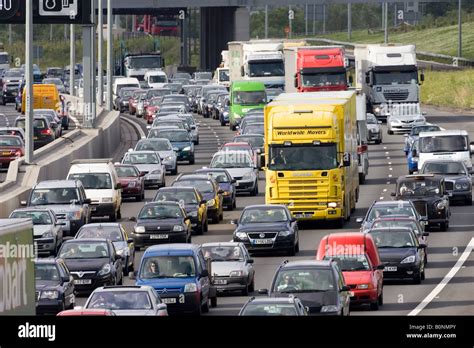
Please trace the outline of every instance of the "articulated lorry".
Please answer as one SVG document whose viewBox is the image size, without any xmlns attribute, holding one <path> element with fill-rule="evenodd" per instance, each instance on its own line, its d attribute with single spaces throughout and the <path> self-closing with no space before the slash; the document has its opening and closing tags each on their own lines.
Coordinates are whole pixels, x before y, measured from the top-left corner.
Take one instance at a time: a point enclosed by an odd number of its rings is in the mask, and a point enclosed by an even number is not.
<svg viewBox="0 0 474 348">
<path fill-rule="evenodd" d="M 283 41 L 279 40 L 253 40 L 246 42 L 239 42 L 237 41 L 228 43 L 229 57 L 229 73 L 231 82 L 242 80 L 263 82 L 266 88 L 280 88 L 284 89 L 285 78 L 283 50 L 284 46 Z"/>
<path fill-rule="evenodd" d="M 419 111 L 419 85 L 424 79 L 424 74 L 419 75 L 416 58 L 416 50 L 414 45 L 390 45 L 374 44 L 372 45 L 356 45 L 354 50 L 356 74 L 356 88 L 361 90 L 367 97 L 367 111 L 374 114 L 378 119 L 385 120 L 392 112 L 411 114 L 411 109 Z"/>
<path fill-rule="evenodd" d="M 0 316 L 7 315 L 36 315 L 35 288 L 35 277 L 34 260 L 36 256 L 36 251 L 34 245 L 32 219 L 0 219 Z"/>
<path fill-rule="evenodd" d="M 341 46 L 304 46 L 300 47 L 293 47 L 284 49 L 285 63 L 285 89 L 286 93 L 297 92 L 336 91 L 347 90 L 352 81 L 348 76 L 348 70 L 349 64 L 345 54 L 345 49 Z"/>
<path fill-rule="evenodd" d="M 148 71 L 157 70 L 162 70 L 165 64 L 164 59 L 159 50 L 158 52 L 141 54 L 129 54 L 125 56 L 123 62 L 123 66 L 124 76 L 128 78 L 136 78 L 140 81 L 144 81 L 144 76 Z"/>
<path fill-rule="evenodd" d="M 324 220 L 336 222 L 341 227 L 355 208 L 359 192 L 357 147 L 356 91 L 349 92 L 332 92 L 330 97 L 323 97 L 318 93 L 282 94 L 265 107 L 265 157 L 261 159 L 266 171 L 266 204 L 284 204 L 288 206 L 293 216 L 300 220 Z"/>
</svg>

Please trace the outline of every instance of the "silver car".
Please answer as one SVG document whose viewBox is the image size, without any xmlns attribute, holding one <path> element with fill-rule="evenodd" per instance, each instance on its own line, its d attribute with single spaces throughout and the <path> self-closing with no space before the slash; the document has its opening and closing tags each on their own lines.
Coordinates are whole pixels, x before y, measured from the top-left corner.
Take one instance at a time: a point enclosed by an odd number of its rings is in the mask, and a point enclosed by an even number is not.
<svg viewBox="0 0 474 348">
<path fill-rule="evenodd" d="M 205 258 L 211 258 L 212 281 L 218 292 L 231 291 L 241 291 L 243 296 L 247 296 L 249 292 L 254 292 L 255 271 L 253 265 L 254 260 L 250 258 L 247 250 L 243 244 L 238 242 L 225 242 L 221 243 L 206 243 L 202 245 Z"/>
<path fill-rule="evenodd" d="M 383 137 L 382 127 L 381 126 L 382 122 L 377 120 L 377 118 L 372 114 L 367 114 L 367 141 L 370 142 L 375 142 L 375 144 L 379 144 L 382 143 Z"/>
<path fill-rule="evenodd" d="M 177 158 L 176 153 L 173 148 L 169 140 L 165 138 L 155 138 L 145 139 L 147 138 L 139 140 L 135 147 L 133 151 L 154 151 L 158 153 L 162 161 L 165 166 L 166 170 L 171 172 L 171 175 L 177 175 Z"/>
<path fill-rule="evenodd" d="M 161 161 L 160 156 L 154 151 L 130 151 L 125 154 L 121 164 L 130 164 L 135 165 L 140 172 L 144 174 L 145 187 L 156 186 L 159 188 L 165 186 L 165 176 L 166 170 L 165 166 Z"/>
<path fill-rule="evenodd" d="M 116 253 L 121 256 L 124 264 L 123 271 L 124 276 L 128 276 L 128 273 L 134 269 L 135 249 L 133 241 L 122 224 L 118 223 L 93 223 L 82 226 L 76 235 L 74 239 L 84 239 L 97 238 L 101 239 L 103 238 L 111 240 L 116 250 Z"/>
<path fill-rule="evenodd" d="M 253 196 L 258 195 L 258 169 L 248 152 L 244 151 L 219 151 L 213 157 L 210 167 L 213 168 L 225 168 L 236 182 L 236 189 L 237 193 L 246 192 Z"/>
<path fill-rule="evenodd" d="M 167 305 L 162 302 L 160 297 L 156 291 L 150 286 L 107 286 L 101 287 L 94 290 L 87 300 L 84 309 L 105 309 L 112 310 L 117 316 L 168 316 Z M 83 309 L 80 307 L 75 307 L 75 309 Z"/>
<path fill-rule="evenodd" d="M 418 107 L 413 113 L 409 111 L 406 113 L 400 112 L 392 114 L 387 118 L 387 126 L 388 128 L 387 133 L 390 135 L 396 133 L 409 133 L 413 127 L 426 124 L 426 119 L 421 112 Z"/>
<path fill-rule="evenodd" d="M 194 118 L 192 114 L 182 114 L 178 115 L 179 118 L 185 121 L 190 129 L 190 134 L 195 145 L 199 145 L 199 125 L 196 123 Z"/>
<path fill-rule="evenodd" d="M 51 209 L 35 208 L 25 208 L 23 209 L 16 209 L 10 214 L 9 218 L 27 218 L 32 220 L 33 224 L 34 243 L 39 255 L 56 256 L 58 250 L 63 241 L 63 231 L 62 227 L 66 224 L 57 221 L 55 214 Z"/>
</svg>

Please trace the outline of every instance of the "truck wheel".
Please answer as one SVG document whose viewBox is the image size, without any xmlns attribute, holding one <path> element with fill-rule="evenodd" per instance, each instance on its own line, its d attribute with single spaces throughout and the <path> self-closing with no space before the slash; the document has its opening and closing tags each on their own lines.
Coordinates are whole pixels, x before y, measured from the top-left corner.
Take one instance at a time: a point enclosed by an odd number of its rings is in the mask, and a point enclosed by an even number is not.
<svg viewBox="0 0 474 348">
<path fill-rule="evenodd" d="M 359 182 L 360 184 L 364 184 L 365 182 L 366 176 L 364 174 L 360 173 L 359 174 Z"/>
<path fill-rule="evenodd" d="M 465 205 L 472 206 L 473 202 L 472 201 L 472 196 L 470 196 L 466 198 L 465 201 Z"/>
<path fill-rule="evenodd" d="M 217 297 L 212 297 L 211 299 L 210 297 L 211 307 L 212 308 L 218 307 L 217 306 Z"/>
<path fill-rule="evenodd" d="M 117 213 L 117 219 L 121 219 L 122 217 L 121 213 L 121 209 L 120 207 Z"/>
<path fill-rule="evenodd" d="M 441 231 L 446 232 L 449 227 L 449 222 L 442 222 L 441 224 L 440 222 L 440 227 Z"/>
<path fill-rule="evenodd" d="M 208 313 L 209 311 L 209 298 L 202 307 L 202 313 Z"/>
</svg>

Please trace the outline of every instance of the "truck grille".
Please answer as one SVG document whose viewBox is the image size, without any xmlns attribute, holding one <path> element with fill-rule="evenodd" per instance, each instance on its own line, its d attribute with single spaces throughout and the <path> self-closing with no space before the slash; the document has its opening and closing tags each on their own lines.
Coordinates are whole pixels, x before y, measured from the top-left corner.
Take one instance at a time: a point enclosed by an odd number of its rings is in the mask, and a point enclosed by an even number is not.
<svg viewBox="0 0 474 348">
<path fill-rule="evenodd" d="M 408 90 L 404 90 L 406 91 L 401 91 L 393 92 L 387 91 L 383 92 L 383 94 L 386 100 L 399 101 L 403 101 L 407 99 L 409 94 Z"/>
<path fill-rule="evenodd" d="M 291 199 L 306 198 L 315 198 L 323 196 L 327 197 L 329 188 L 327 179 L 323 179 L 313 180 L 315 179 L 304 180 L 296 179 L 298 180 L 287 179 L 285 180 L 279 180 L 278 185 L 278 190 L 279 198 L 287 198 Z"/>
<path fill-rule="evenodd" d="M 427 216 L 427 205 L 425 201 L 415 201 L 411 202 L 413 203 L 417 211 L 420 215 L 424 217 Z"/>
<path fill-rule="evenodd" d="M 445 181 L 445 187 L 447 191 L 453 191 L 454 189 L 454 182 L 449 181 Z"/>
</svg>

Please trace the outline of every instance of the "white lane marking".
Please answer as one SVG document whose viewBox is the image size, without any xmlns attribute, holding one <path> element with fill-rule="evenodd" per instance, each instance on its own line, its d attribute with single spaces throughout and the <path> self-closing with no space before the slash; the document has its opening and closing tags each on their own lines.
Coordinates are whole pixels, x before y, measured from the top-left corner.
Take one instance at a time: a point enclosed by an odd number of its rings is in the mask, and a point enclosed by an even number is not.
<svg viewBox="0 0 474 348">
<path fill-rule="evenodd" d="M 419 314 L 434 298 L 440 294 L 440 293 L 449 282 L 456 274 L 460 270 L 464 263 L 468 258 L 474 248 L 474 238 L 472 238 L 461 256 L 453 267 L 446 275 L 438 285 L 432 290 L 430 294 L 429 293 L 418 306 L 407 315 L 410 316 L 415 316 Z"/>
<path fill-rule="evenodd" d="M 385 198 L 382 196 L 378 199 L 383 200 Z"/>
<path fill-rule="evenodd" d="M 387 185 L 390 185 L 392 183 L 389 181 L 388 180 Z"/>
<path fill-rule="evenodd" d="M 473 225 L 451 225 L 450 223 L 449 227 L 456 228 L 473 228 Z M 471 215 L 470 213 L 469 215 Z"/>
<path fill-rule="evenodd" d="M 387 192 L 388 190 L 387 189 L 383 189 L 383 192 Z"/>
<path fill-rule="evenodd" d="M 389 155 L 389 152 L 385 152 L 386 155 Z"/>
<path fill-rule="evenodd" d="M 392 178 L 392 174 L 389 174 L 388 177 L 391 178 Z"/>
<path fill-rule="evenodd" d="M 394 168 L 389 168 L 389 171 L 392 171 L 393 169 Z"/>
<path fill-rule="evenodd" d="M 388 160 L 392 159 L 388 156 L 387 159 Z"/>
<path fill-rule="evenodd" d="M 383 149 L 386 150 L 387 148 L 388 147 L 384 146 Z"/>
<path fill-rule="evenodd" d="M 138 130 L 139 134 L 140 134 L 140 138 L 145 137 L 146 137 L 146 135 L 140 125 L 134 121 L 124 117 L 125 116 L 120 116 L 120 118 L 124 120 L 124 121 L 129 123 Z"/>
<path fill-rule="evenodd" d="M 388 162 L 389 165 L 392 165 L 392 162 Z"/>
</svg>

